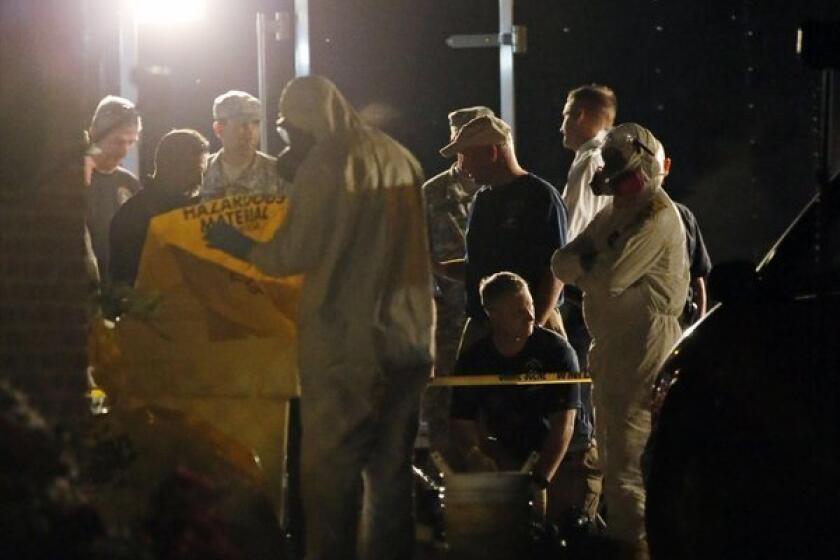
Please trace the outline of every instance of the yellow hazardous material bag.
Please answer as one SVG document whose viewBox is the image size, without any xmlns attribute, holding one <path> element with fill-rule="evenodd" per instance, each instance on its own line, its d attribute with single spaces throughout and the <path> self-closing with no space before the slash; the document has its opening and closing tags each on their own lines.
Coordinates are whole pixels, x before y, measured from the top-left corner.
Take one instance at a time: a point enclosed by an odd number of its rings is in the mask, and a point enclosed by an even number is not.
<svg viewBox="0 0 840 560">
<path fill-rule="evenodd" d="M 117 322 L 117 338 L 121 353 L 119 372 L 97 372 L 97 380 L 108 393 L 118 398 L 121 392 L 148 402 L 164 395 L 184 397 L 289 397 L 298 395 L 296 344 L 296 313 L 301 277 L 273 278 L 260 273 L 254 266 L 207 247 L 202 234 L 216 220 L 224 220 L 259 242 L 271 238 L 285 216 L 285 200 L 271 195 L 238 195 L 204 202 L 157 216 L 151 222 L 144 247 L 135 288 L 137 294 L 158 297 L 158 303 L 148 317 L 138 318 L 129 316 Z"/>
<path fill-rule="evenodd" d="M 150 224 L 132 297 L 153 303 L 139 306 L 148 312 L 121 316 L 112 330 L 99 323 L 91 330 L 90 357 L 93 377 L 111 399 L 111 412 L 121 415 L 152 406 L 174 411 L 202 421 L 257 455 L 266 486 L 279 515 L 283 515 L 283 494 L 288 398 L 300 395 L 297 367 L 296 317 L 301 277 L 274 278 L 266 276 L 251 265 L 206 246 L 202 235 L 211 224 L 223 219 L 257 241 L 270 240 L 285 217 L 286 200 L 269 195 L 239 195 L 204 202 L 155 217 Z M 145 449 L 150 458 L 160 451 Z M 198 431 L 185 437 L 204 437 Z M 226 456 L 224 448 L 215 451 Z"/>
</svg>

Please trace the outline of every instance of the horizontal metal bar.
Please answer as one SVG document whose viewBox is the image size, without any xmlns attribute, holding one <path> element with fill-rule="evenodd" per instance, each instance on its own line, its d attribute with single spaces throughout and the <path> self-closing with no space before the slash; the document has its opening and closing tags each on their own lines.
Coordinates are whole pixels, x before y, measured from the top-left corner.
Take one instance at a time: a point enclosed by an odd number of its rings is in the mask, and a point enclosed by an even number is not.
<svg viewBox="0 0 840 560">
<path fill-rule="evenodd" d="M 498 47 L 503 44 L 502 39 L 499 34 L 461 34 L 449 36 L 446 40 L 446 44 L 452 48 L 479 48 Z"/>
</svg>

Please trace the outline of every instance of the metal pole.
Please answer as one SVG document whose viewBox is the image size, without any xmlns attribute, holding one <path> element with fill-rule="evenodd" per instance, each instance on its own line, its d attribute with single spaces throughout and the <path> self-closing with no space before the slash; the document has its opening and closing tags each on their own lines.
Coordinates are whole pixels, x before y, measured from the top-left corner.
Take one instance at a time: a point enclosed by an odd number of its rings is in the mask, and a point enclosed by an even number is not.
<svg viewBox="0 0 840 560">
<path fill-rule="evenodd" d="M 260 150 L 268 150 L 268 100 L 267 65 L 266 42 L 266 13 L 258 12 L 256 18 L 257 58 L 258 88 L 258 94 L 261 104 L 260 135 Z"/>
<path fill-rule="evenodd" d="M 137 103 L 138 91 L 133 75 L 138 65 L 138 28 L 131 1 L 123 0 L 120 6 L 119 21 L 119 50 L 120 96 Z M 130 171 L 139 176 L 139 145 L 142 140 L 141 138 L 128 152 L 121 165 Z"/>
<path fill-rule="evenodd" d="M 305 76 L 311 74 L 310 57 L 309 28 L 309 19 L 308 0 L 294 0 L 295 23 L 294 40 L 295 76 Z"/>
<path fill-rule="evenodd" d="M 516 139 L 515 128 L 515 91 L 514 68 L 514 46 L 512 40 L 509 45 L 504 43 L 499 45 L 500 89 L 500 103 L 501 117 L 511 128 L 513 138 Z M 514 13 L 514 0 L 499 0 L 499 35 L 512 33 Z"/>
</svg>

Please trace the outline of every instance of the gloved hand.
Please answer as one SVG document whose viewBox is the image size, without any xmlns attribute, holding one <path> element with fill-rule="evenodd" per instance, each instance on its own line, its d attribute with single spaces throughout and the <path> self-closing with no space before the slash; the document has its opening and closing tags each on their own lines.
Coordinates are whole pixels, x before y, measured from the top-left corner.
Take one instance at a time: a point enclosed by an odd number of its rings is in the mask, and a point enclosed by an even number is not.
<svg viewBox="0 0 840 560">
<path fill-rule="evenodd" d="M 208 247 L 217 249 L 229 254 L 241 260 L 246 260 L 248 255 L 256 244 L 255 241 L 241 233 L 235 228 L 222 220 L 219 220 L 210 226 L 204 234 L 204 238 Z"/>
</svg>

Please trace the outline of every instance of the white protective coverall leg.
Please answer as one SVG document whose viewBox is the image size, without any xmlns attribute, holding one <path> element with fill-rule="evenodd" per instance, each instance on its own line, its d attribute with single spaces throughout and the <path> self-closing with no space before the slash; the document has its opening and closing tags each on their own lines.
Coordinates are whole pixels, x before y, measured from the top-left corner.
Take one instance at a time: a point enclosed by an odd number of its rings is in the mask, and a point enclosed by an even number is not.
<svg viewBox="0 0 840 560">
<path fill-rule="evenodd" d="M 381 560 L 411 557 L 413 522 L 411 453 L 417 426 L 421 394 L 431 372 L 433 313 L 431 272 L 421 188 L 423 181 L 419 164 L 406 149 L 382 132 L 365 125 L 332 83 L 315 75 L 291 81 L 280 98 L 280 112 L 287 122 L 312 137 L 315 143 L 298 168 L 290 191 L 288 217 L 271 241 L 255 246 L 248 259 L 269 275 L 304 274 L 299 313 L 299 353 L 302 394 L 302 496 L 304 505 L 307 559 L 355 559 L 358 548 L 364 558 Z"/>
<path fill-rule="evenodd" d="M 559 279 L 578 286 L 584 292 L 584 316 L 593 339 L 589 354 L 589 364 L 594 384 L 597 438 L 604 476 L 604 491 L 608 509 L 608 534 L 633 550 L 645 550 L 644 495 L 640 463 L 641 454 L 650 432 L 651 385 L 658 369 L 681 335 L 678 319 L 687 296 L 689 276 L 682 225 L 677 209 L 662 188 L 664 149 L 649 131 L 636 124 L 624 124 L 613 129 L 607 136 L 604 147 L 605 161 L 610 147 L 631 156 L 630 165 L 622 172 L 637 171 L 643 184 L 640 192 L 627 196 L 616 195 L 614 203 L 601 211 L 578 238 L 554 254 L 551 267 Z"/>
</svg>

